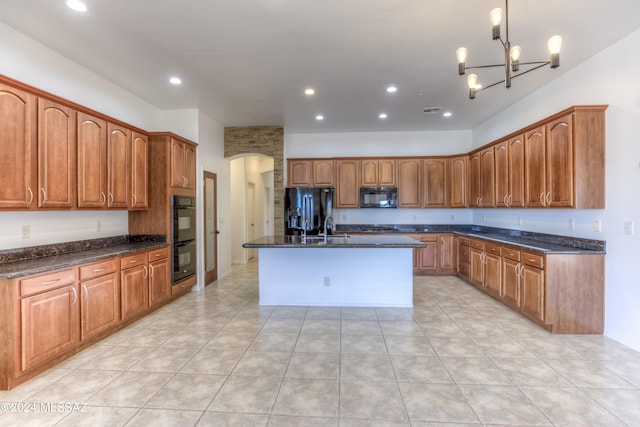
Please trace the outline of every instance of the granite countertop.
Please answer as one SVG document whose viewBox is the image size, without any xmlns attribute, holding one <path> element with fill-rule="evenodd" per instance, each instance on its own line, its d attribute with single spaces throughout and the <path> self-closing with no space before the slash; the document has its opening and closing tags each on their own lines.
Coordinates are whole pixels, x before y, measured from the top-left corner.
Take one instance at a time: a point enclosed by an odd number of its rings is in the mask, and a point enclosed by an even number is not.
<svg viewBox="0 0 640 427">
<path fill-rule="evenodd" d="M 11 279 L 36 274 L 98 261 L 113 257 L 166 246 L 167 244 L 163 236 L 120 236 L 111 238 L 82 241 L 0 251 L 0 279 Z"/>
<path fill-rule="evenodd" d="M 404 225 L 400 224 L 383 225 L 359 224 L 352 224 L 348 225 L 336 225 L 336 233 L 394 234 L 408 234 L 451 233 L 467 237 L 476 238 L 492 241 L 511 247 L 528 250 L 533 252 L 544 253 L 585 254 L 606 254 L 606 242 L 569 236 L 554 235 L 548 234 L 473 225 L 449 225 L 427 224 Z"/>
<path fill-rule="evenodd" d="M 349 235 L 345 233 L 328 236 L 326 244 L 323 236 L 307 236 L 306 240 L 301 236 L 265 236 L 256 240 L 242 244 L 246 248 L 418 248 L 425 247 L 425 244 L 408 236 L 398 235 Z"/>
</svg>

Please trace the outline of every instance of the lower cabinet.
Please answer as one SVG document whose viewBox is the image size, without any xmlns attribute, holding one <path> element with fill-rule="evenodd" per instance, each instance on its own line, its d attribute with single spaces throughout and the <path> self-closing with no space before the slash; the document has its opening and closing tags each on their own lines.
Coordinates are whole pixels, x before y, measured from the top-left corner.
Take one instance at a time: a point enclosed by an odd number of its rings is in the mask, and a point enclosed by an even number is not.
<svg viewBox="0 0 640 427">
<path fill-rule="evenodd" d="M 414 274 L 420 275 L 453 274 L 455 270 L 454 236 L 450 234 L 418 234 L 409 236 L 426 244 L 426 247 L 414 249 Z"/>
<path fill-rule="evenodd" d="M 520 281 L 521 309 L 533 319 L 545 322 L 545 281 L 543 257 L 538 255 L 522 252 L 521 258 Z"/>
<path fill-rule="evenodd" d="M 81 303 L 81 340 L 85 340 L 116 326 L 120 321 L 120 297 L 119 264 L 117 258 L 79 267 Z"/>
<path fill-rule="evenodd" d="M 126 320 L 143 312 L 149 307 L 149 274 L 147 257 L 147 253 L 143 252 L 121 258 L 121 312 L 122 320 Z"/>
<path fill-rule="evenodd" d="M 170 252 L 169 247 L 158 249 L 157 250 L 149 251 L 148 255 L 149 269 L 149 306 L 154 306 L 165 301 L 171 297 L 171 268 L 169 254 Z"/>
</svg>

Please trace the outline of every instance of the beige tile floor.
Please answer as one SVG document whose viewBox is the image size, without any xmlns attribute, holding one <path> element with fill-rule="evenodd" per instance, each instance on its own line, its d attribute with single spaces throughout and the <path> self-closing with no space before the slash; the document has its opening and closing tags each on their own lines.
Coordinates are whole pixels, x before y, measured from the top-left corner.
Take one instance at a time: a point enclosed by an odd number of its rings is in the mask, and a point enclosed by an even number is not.
<svg viewBox="0 0 640 427">
<path fill-rule="evenodd" d="M 11 391 L 0 391 L 1 408 L 0 426 L 335 426 L 609 426 L 640 426 L 640 354 L 602 336 L 553 336 L 455 277 L 416 277 L 414 309 L 299 307 L 258 307 L 256 263 L 234 268 L 234 272 L 201 292 L 187 295 Z M 54 411 L 58 403 L 71 404 Z M 23 413 L 5 411 L 21 408 Z"/>
</svg>

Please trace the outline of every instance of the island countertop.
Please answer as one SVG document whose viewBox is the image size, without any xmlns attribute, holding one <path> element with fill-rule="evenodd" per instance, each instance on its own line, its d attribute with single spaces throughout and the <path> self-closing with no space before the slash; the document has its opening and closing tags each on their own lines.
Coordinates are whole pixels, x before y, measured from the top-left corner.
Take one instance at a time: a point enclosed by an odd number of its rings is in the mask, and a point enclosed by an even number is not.
<svg viewBox="0 0 640 427">
<path fill-rule="evenodd" d="M 426 246 L 424 243 L 410 237 L 401 235 L 355 235 L 337 234 L 328 236 L 325 244 L 324 236 L 307 236 L 306 239 L 302 236 L 292 236 L 288 235 L 272 236 L 265 236 L 250 242 L 242 244 L 244 248 L 421 248 Z"/>
</svg>

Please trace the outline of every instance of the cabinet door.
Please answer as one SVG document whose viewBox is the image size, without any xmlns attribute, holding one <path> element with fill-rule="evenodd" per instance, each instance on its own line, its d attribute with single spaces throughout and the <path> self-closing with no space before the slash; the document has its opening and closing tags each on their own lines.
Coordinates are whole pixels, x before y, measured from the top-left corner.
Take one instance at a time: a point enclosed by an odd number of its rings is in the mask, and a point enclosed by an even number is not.
<svg viewBox="0 0 640 427">
<path fill-rule="evenodd" d="M 480 207 L 481 187 L 481 171 L 480 154 L 476 153 L 469 156 L 469 199 L 468 201 L 469 207 Z"/>
<path fill-rule="evenodd" d="M 396 175 L 395 171 L 396 167 L 396 161 L 393 159 L 378 159 L 378 184 L 381 186 L 396 186 Z"/>
<path fill-rule="evenodd" d="M 502 277 L 501 272 L 501 257 L 487 253 L 485 253 L 484 259 L 485 269 L 484 286 L 488 292 L 496 296 L 500 294 Z"/>
<path fill-rule="evenodd" d="M 149 263 L 149 306 L 153 306 L 166 300 L 171 296 L 171 269 L 169 259 L 167 258 Z"/>
<path fill-rule="evenodd" d="M 466 207 L 467 201 L 467 176 L 468 158 L 465 156 L 451 159 L 449 164 L 450 168 L 449 178 L 450 190 L 450 207 L 455 208 L 462 208 Z"/>
<path fill-rule="evenodd" d="M 524 136 L 520 135 L 511 139 L 507 142 L 508 146 L 508 195 L 509 193 L 508 204 L 509 207 L 524 207 L 525 194 L 524 147 Z"/>
<path fill-rule="evenodd" d="M 336 160 L 336 175 L 337 179 L 336 198 L 336 208 L 359 208 L 359 184 L 358 180 L 359 174 L 359 160 Z"/>
<path fill-rule="evenodd" d="M 454 271 L 456 263 L 455 262 L 455 253 L 454 236 L 446 234 L 447 235 L 438 235 L 438 269 L 441 271 Z"/>
<path fill-rule="evenodd" d="M 478 286 L 483 286 L 484 278 L 484 252 L 480 250 L 474 248 L 470 248 L 470 281 L 474 284 Z"/>
<path fill-rule="evenodd" d="M 148 270 L 147 265 L 140 265 L 121 271 L 121 315 L 123 321 L 146 310 L 149 305 Z"/>
<path fill-rule="evenodd" d="M 41 364 L 76 346 L 79 341 L 79 316 L 78 295 L 75 283 L 67 286 L 21 299 L 21 322 L 22 370 L 24 371 Z"/>
<path fill-rule="evenodd" d="M 431 236 L 422 236 L 418 237 L 422 242 L 426 244 L 426 247 L 418 249 L 418 269 L 428 271 L 436 271 L 438 266 L 437 264 L 438 258 L 438 243 L 436 234 Z"/>
<path fill-rule="evenodd" d="M 521 272 L 520 293 L 520 301 L 522 310 L 537 320 L 544 321 L 545 317 L 544 302 L 545 295 L 544 288 L 544 271 L 530 266 L 524 265 Z"/>
<path fill-rule="evenodd" d="M 546 168 L 545 161 L 545 131 L 544 127 L 539 127 L 525 134 L 524 146 L 525 154 L 525 207 L 545 207 L 545 189 L 545 172 Z"/>
<path fill-rule="evenodd" d="M 490 147 L 480 152 L 480 158 L 481 180 L 480 178 L 481 187 L 480 202 L 482 207 L 495 207 L 495 176 L 494 153 L 494 147 Z"/>
<path fill-rule="evenodd" d="M 516 261 L 507 258 L 503 258 L 502 263 L 502 282 L 501 297 L 504 302 L 512 306 L 519 307 L 519 297 L 520 277 L 519 275 L 520 263 Z"/>
<path fill-rule="evenodd" d="M 421 192 L 420 188 L 421 176 L 421 168 L 422 160 L 418 159 L 403 159 L 397 161 L 398 171 L 397 177 L 398 183 L 398 207 L 411 208 L 417 208 L 421 207 Z"/>
<path fill-rule="evenodd" d="M 184 167 L 185 183 L 184 187 L 188 189 L 196 189 L 196 146 L 189 144 L 185 143 L 184 148 Z"/>
<path fill-rule="evenodd" d="M 369 187 L 378 186 L 378 160 L 372 159 L 365 159 L 361 161 L 361 185 L 366 187 L 369 186 Z"/>
<path fill-rule="evenodd" d="M 462 240 L 458 239 L 458 248 L 457 265 L 457 269 L 458 275 L 466 280 L 470 280 L 470 247 L 465 243 Z"/>
<path fill-rule="evenodd" d="M 109 123 L 108 126 L 108 139 L 107 144 L 108 156 L 108 207 L 124 209 L 128 208 L 129 204 L 130 182 L 131 158 L 131 130 Z"/>
<path fill-rule="evenodd" d="M 444 159 L 425 159 L 423 165 L 423 206 L 427 208 L 442 207 L 447 207 L 447 202 L 446 189 L 448 184 L 446 178 L 446 166 L 447 161 Z"/>
<path fill-rule="evenodd" d="M 508 145 L 507 141 L 502 141 L 494 145 L 495 163 L 495 199 L 497 207 L 509 207 L 509 181 L 508 158 Z"/>
<path fill-rule="evenodd" d="M 78 113 L 77 138 L 78 152 L 77 156 L 78 178 L 78 208 L 102 208 L 106 206 L 107 200 L 107 122 L 84 113 Z"/>
<path fill-rule="evenodd" d="M 12 208 L 27 209 L 35 207 L 33 191 L 38 191 L 36 186 L 37 174 L 36 162 L 37 150 L 36 116 L 37 98 L 33 95 L 0 83 L 0 139 L 2 146 L 2 155 L 0 161 L 0 208 Z"/>
<path fill-rule="evenodd" d="M 38 98 L 38 159 L 39 207 L 52 208 L 72 208 L 76 206 L 76 160 L 77 156 L 76 133 L 76 112 L 72 109 L 43 98 Z"/>
<path fill-rule="evenodd" d="M 312 185 L 312 168 L 311 161 L 307 160 L 288 160 L 288 176 L 287 187 L 308 187 Z"/>
<path fill-rule="evenodd" d="M 313 168 L 313 185 L 317 187 L 334 187 L 334 160 L 316 160 L 312 162 Z"/>
<path fill-rule="evenodd" d="M 572 115 L 568 115 L 547 124 L 546 129 L 546 205 L 549 207 L 572 207 L 575 205 L 574 200 L 574 171 Z"/>
<path fill-rule="evenodd" d="M 119 300 L 119 282 L 117 273 L 112 273 L 105 276 L 87 281 L 81 283 L 81 340 L 85 340 L 109 329 L 119 323 L 120 319 Z"/>
<path fill-rule="evenodd" d="M 148 175 L 149 153 L 149 145 L 147 136 L 133 132 L 132 137 L 131 172 L 131 209 L 148 209 Z"/>
</svg>

